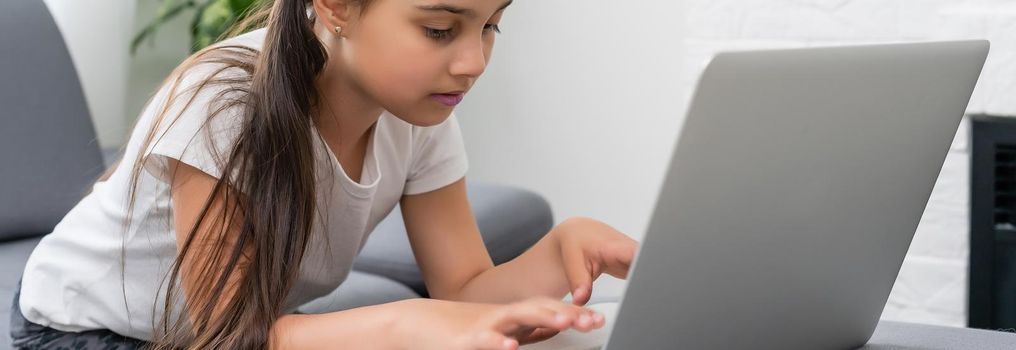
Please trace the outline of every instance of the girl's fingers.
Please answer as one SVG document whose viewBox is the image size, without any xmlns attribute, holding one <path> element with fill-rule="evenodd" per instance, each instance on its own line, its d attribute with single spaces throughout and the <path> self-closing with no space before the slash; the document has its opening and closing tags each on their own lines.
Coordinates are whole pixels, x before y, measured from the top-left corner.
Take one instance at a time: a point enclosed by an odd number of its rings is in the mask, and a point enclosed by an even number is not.
<svg viewBox="0 0 1016 350">
<path fill-rule="evenodd" d="M 605 272 L 616 278 L 623 279 L 627 279 L 628 274 L 638 246 L 634 240 L 627 239 L 612 243 L 610 247 L 607 251 L 608 259 L 612 263 L 609 263 Z"/>
<path fill-rule="evenodd" d="M 537 328 L 528 335 L 521 339 L 520 340 L 520 345 L 524 345 L 529 344 L 540 342 L 548 339 L 560 333 L 560 330 L 548 328 Z"/>
<path fill-rule="evenodd" d="M 571 321 L 570 326 L 580 331 L 586 332 L 603 326 L 604 322 L 603 316 L 599 315 L 595 312 L 586 308 L 569 304 L 560 301 L 549 299 L 537 301 L 545 307 L 549 308 L 560 314 L 566 315 Z"/>
<path fill-rule="evenodd" d="M 517 350 L 519 346 L 518 341 L 498 332 L 488 330 L 476 334 L 474 345 L 469 349 L 490 350 Z"/>
<path fill-rule="evenodd" d="M 504 334 L 510 334 L 524 327 L 537 328 L 542 327 L 560 329 L 566 328 L 570 324 L 570 320 L 565 316 L 558 315 L 554 310 L 535 303 L 521 303 L 515 304 L 507 305 L 500 316 L 495 322 L 495 330 Z"/>
<path fill-rule="evenodd" d="M 552 337 L 565 329 L 574 328 L 581 332 L 588 332 L 604 325 L 604 319 L 602 315 L 585 308 L 549 298 L 533 298 L 522 302 L 506 305 L 494 316 L 492 330 L 502 336 L 517 341 L 514 345 L 535 343 Z M 496 340 L 487 340 L 487 345 L 496 346 Z"/>
<path fill-rule="evenodd" d="M 591 288 L 593 280 L 593 275 L 584 253 L 580 246 L 576 244 L 568 244 L 562 246 L 561 250 L 564 268 L 571 290 L 573 303 L 577 305 L 585 305 L 591 296 Z"/>
</svg>

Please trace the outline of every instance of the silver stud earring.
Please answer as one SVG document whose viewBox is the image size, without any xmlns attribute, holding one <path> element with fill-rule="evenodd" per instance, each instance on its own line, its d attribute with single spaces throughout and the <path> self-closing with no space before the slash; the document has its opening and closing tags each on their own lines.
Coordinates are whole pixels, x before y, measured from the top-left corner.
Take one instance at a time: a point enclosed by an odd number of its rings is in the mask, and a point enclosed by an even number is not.
<svg viewBox="0 0 1016 350">
<path fill-rule="evenodd" d="M 341 26 L 335 26 L 334 30 L 336 35 L 338 35 L 340 34 L 342 29 Z"/>
</svg>

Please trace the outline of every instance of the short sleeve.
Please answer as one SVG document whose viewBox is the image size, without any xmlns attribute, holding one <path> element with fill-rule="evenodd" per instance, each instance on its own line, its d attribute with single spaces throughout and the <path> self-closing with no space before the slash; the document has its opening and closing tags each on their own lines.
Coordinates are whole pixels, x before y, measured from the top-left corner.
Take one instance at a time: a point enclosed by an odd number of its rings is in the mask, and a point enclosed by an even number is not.
<svg viewBox="0 0 1016 350">
<path fill-rule="evenodd" d="M 223 85 L 209 84 L 196 91 L 197 86 L 212 74 L 208 64 L 196 66 L 186 72 L 175 91 L 174 99 L 167 101 L 173 82 L 169 81 L 163 86 L 143 112 L 141 120 L 148 120 L 148 130 L 159 113 L 166 109 L 166 112 L 154 133 L 143 160 L 144 169 L 157 178 L 166 183 L 171 181 L 168 164 L 169 157 L 196 168 L 215 178 L 221 178 L 224 166 L 240 133 L 242 126 L 238 107 L 224 109 L 213 115 L 221 107 L 220 102 L 227 100 L 221 93 L 225 88 Z"/>
<path fill-rule="evenodd" d="M 403 193 L 409 195 L 429 192 L 449 185 L 463 178 L 468 168 L 467 157 L 459 125 L 456 117 L 453 113 L 449 118 L 440 124 L 428 127 L 421 127 L 418 134 L 414 138 L 414 153 Z"/>
</svg>

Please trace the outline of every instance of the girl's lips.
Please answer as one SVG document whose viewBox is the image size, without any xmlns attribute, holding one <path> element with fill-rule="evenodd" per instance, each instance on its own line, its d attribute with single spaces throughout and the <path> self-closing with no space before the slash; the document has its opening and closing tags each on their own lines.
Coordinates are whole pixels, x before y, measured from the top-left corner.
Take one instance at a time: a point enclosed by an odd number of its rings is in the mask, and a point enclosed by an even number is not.
<svg viewBox="0 0 1016 350">
<path fill-rule="evenodd" d="M 465 93 L 454 93 L 452 94 L 432 94 L 431 98 L 447 106 L 454 106 L 461 102 Z"/>
</svg>

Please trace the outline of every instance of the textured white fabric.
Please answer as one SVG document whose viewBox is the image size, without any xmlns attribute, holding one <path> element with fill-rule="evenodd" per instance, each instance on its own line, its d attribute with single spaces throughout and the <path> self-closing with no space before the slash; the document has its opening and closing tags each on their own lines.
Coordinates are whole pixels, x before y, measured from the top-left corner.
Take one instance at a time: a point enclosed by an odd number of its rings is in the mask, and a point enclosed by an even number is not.
<svg viewBox="0 0 1016 350">
<path fill-rule="evenodd" d="M 218 94 L 221 88 L 207 88 L 196 94 L 183 90 L 181 97 L 174 101 L 153 142 L 146 150 L 137 194 L 132 227 L 124 234 L 129 176 L 143 141 L 157 114 L 167 101 L 170 82 L 162 87 L 141 114 L 125 151 L 126 156 L 109 179 L 94 185 L 93 191 L 81 200 L 41 242 L 28 260 L 23 279 L 20 305 L 27 320 L 64 331 L 79 331 L 104 328 L 135 338 L 150 340 L 153 334 L 153 322 L 162 319 L 168 272 L 177 252 L 166 164 L 167 157 L 177 159 L 217 178 L 223 176 L 221 169 L 239 129 L 239 114 L 230 109 L 209 120 L 209 103 L 223 100 Z M 380 116 L 369 142 L 359 184 L 348 177 L 316 130 L 312 128 L 316 164 L 318 213 L 297 282 L 284 308 L 289 311 L 333 290 L 347 277 L 354 258 L 375 226 L 391 211 L 403 195 L 429 192 L 462 179 L 468 166 L 458 124 L 454 115 L 441 124 L 430 127 L 413 126 L 386 112 Z M 209 75 L 215 67 L 205 64 L 185 74 L 181 88 L 193 86 Z M 265 29 L 260 29 L 226 41 L 259 48 L 263 40 Z M 183 108 L 189 97 L 194 97 L 190 106 Z"/>
</svg>

